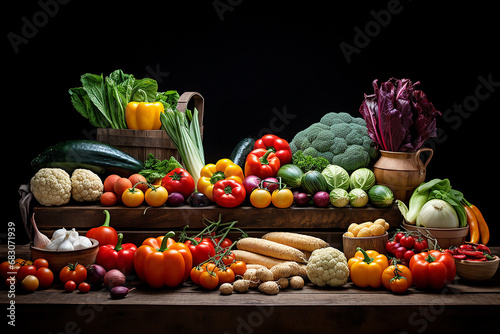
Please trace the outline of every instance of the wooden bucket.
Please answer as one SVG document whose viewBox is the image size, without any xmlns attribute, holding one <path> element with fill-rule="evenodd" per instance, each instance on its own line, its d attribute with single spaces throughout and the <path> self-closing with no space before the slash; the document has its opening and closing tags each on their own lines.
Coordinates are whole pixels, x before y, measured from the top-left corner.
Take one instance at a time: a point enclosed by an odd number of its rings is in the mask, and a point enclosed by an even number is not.
<svg viewBox="0 0 500 334">
<path fill-rule="evenodd" d="M 395 198 L 404 202 L 408 202 L 415 188 L 425 181 L 426 173 L 426 168 L 432 157 L 434 151 L 430 148 L 422 148 L 415 152 L 393 152 L 380 150 L 381 155 L 380 159 L 376 162 L 373 168 L 377 184 L 384 185 L 390 188 L 393 192 Z M 420 153 L 428 151 L 430 154 L 424 164 L 420 158 Z"/>
<path fill-rule="evenodd" d="M 110 145 L 124 152 L 141 161 L 145 161 L 151 152 L 157 159 L 163 160 L 173 156 L 181 163 L 181 158 L 177 149 L 167 134 L 165 130 L 141 130 L 121 129 L 97 128 L 97 141 Z M 178 99 L 177 109 L 184 113 L 191 99 L 193 99 L 194 107 L 198 110 L 198 114 L 200 127 L 200 132 L 203 138 L 204 97 L 197 92 L 185 92 Z"/>
</svg>

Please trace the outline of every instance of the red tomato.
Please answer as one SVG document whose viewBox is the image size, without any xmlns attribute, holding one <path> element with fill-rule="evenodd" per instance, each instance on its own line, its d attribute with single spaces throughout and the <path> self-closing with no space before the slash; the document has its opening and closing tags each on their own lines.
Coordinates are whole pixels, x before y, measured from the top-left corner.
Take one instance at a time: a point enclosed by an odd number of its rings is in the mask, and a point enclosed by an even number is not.
<svg viewBox="0 0 500 334">
<path fill-rule="evenodd" d="M 78 290 L 82 293 L 88 293 L 90 290 L 90 285 L 88 284 L 89 283 L 83 282 L 78 285 Z"/>
<path fill-rule="evenodd" d="M 428 243 L 426 239 L 421 237 L 420 237 L 415 240 L 415 244 L 414 247 L 415 253 L 419 253 L 427 249 L 428 249 Z"/>
<path fill-rule="evenodd" d="M 400 241 L 401 246 L 405 247 L 407 249 L 411 249 L 414 247 L 415 241 L 414 237 L 410 235 L 405 235 L 400 239 L 399 243 Z"/>
<path fill-rule="evenodd" d="M 47 267 L 39 267 L 36 272 L 36 276 L 38 279 L 40 284 L 40 288 L 46 288 L 50 287 L 53 282 L 54 276 L 52 271 Z"/>
<path fill-rule="evenodd" d="M 79 264 L 69 264 L 62 269 L 61 270 L 59 276 L 60 280 L 62 283 L 66 283 L 68 281 L 73 281 L 76 283 L 74 284 L 79 284 L 87 279 L 87 271 L 85 267 L 83 265 Z"/>
<path fill-rule="evenodd" d="M 401 238 L 405 235 L 404 234 L 403 232 L 399 232 L 395 235 L 394 240 L 398 243 L 400 243 Z"/>
<path fill-rule="evenodd" d="M 219 280 L 218 284 L 229 283 L 233 283 L 235 279 L 235 275 L 233 271 L 230 267 L 226 267 L 225 269 L 219 269 L 216 273 L 219 279 Z"/>
<path fill-rule="evenodd" d="M 71 292 L 75 290 L 76 288 L 76 283 L 74 281 L 70 280 L 66 282 L 65 281 L 64 288 L 66 292 Z"/>
<path fill-rule="evenodd" d="M 17 272 L 16 278 L 17 282 L 22 282 L 26 276 L 31 275 L 36 275 L 37 268 L 33 265 L 24 265 L 26 266 L 22 266 Z"/>
<path fill-rule="evenodd" d="M 47 260 L 42 258 L 39 258 L 34 261 L 33 265 L 38 269 L 42 267 L 49 267 L 49 264 Z"/>
<path fill-rule="evenodd" d="M 227 255 L 226 255 L 222 258 L 222 262 L 223 262 L 225 266 L 230 266 L 234 261 L 235 263 L 236 258 L 235 254 L 232 252 L 231 252 Z"/>
</svg>

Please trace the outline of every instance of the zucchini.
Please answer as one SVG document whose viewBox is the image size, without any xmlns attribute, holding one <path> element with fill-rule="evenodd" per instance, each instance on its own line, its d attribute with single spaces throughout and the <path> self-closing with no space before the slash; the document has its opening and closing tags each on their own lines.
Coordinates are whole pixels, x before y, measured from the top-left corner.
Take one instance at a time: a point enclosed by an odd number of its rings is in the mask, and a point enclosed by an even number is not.
<svg viewBox="0 0 500 334">
<path fill-rule="evenodd" d="M 144 168 L 144 164 L 140 161 L 121 151 L 109 145 L 95 141 L 85 140 L 71 140 L 60 142 L 47 148 L 31 161 L 32 168 L 36 171 L 42 168 L 61 168 L 71 174 L 74 169 L 81 168 L 88 169 L 98 174 L 117 174 L 125 177 L 138 172 Z"/>
<path fill-rule="evenodd" d="M 303 172 L 299 167 L 293 164 L 287 164 L 282 166 L 281 166 L 277 174 L 278 177 L 281 177 L 283 183 L 284 182 L 288 187 L 292 188 L 296 188 L 300 187 L 301 183 L 301 179 L 304 173 Z"/>
<path fill-rule="evenodd" d="M 328 191 L 328 185 L 323 175 L 319 171 L 313 170 L 315 171 L 309 171 L 305 173 L 302 177 L 301 182 L 301 186 L 306 193 L 313 195 L 320 191 Z"/>
<path fill-rule="evenodd" d="M 234 163 L 238 165 L 244 170 L 245 168 L 245 163 L 247 155 L 253 150 L 253 147 L 256 141 L 252 138 L 244 138 L 237 144 L 230 155 L 229 159 Z"/>
</svg>

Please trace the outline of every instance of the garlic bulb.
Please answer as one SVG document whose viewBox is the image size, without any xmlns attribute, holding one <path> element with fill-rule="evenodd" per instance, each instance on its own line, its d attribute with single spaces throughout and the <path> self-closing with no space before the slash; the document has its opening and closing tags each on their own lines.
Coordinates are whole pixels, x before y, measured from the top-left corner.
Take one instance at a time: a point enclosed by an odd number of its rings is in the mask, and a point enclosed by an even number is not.
<svg viewBox="0 0 500 334">
<path fill-rule="evenodd" d="M 52 240 L 55 240 L 61 237 L 65 237 L 67 233 L 67 231 L 64 227 L 60 229 L 59 229 L 54 232 L 52 236 Z"/>
<path fill-rule="evenodd" d="M 31 219 L 31 220 L 34 230 L 34 239 L 33 243 L 34 247 L 43 248 L 44 248 L 51 242 L 49 238 L 44 234 L 39 231 L 35 222 L 34 217 L 34 212 Z"/>
<path fill-rule="evenodd" d="M 69 240 L 72 244 L 78 239 L 79 235 L 77 231 L 76 231 L 74 227 L 72 230 L 68 231 L 68 236 Z"/>
<path fill-rule="evenodd" d="M 50 250 L 58 250 L 59 247 L 63 241 L 64 241 L 65 237 L 60 237 L 56 239 L 51 241 L 45 248 L 45 249 Z"/>
<path fill-rule="evenodd" d="M 59 251 L 69 251 L 74 250 L 74 245 L 73 247 L 71 240 L 70 242 L 70 237 L 69 233 L 68 233 L 61 244 L 59 246 L 57 249 Z"/>
<path fill-rule="evenodd" d="M 77 240 L 73 243 L 73 246 L 75 250 L 81 249 L 88 248 L 92 246 L 92 242 L 87 237 L 83 236 L 79 236 Z"/>
</svg>

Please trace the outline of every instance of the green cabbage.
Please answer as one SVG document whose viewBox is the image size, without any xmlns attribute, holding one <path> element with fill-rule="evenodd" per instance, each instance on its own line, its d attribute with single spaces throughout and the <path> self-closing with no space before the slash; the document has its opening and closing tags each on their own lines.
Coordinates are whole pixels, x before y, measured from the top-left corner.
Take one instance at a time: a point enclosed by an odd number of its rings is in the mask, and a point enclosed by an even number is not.
<svg viewBox="0 0 500 334">
<path fill-rule="evenodd" d="M 364 207 L 368 202 L 368 197 L 367 193 L 363 190 L 359 188 L 355 188 L 350 191 L 349 194 L 350 203 L 352 207 Z"/>
<path fill-rule="evenodd" d="M 368 191 L 375 183 L 375 176 L 373 171 L 367 168 L 359 168 L 352 173 L 349 181 L 351 190 L 352 189 L 359 188 L 365 191 Z"/>
<path fill-rule="evenodd" d="M 330 191 L 330 201 L 333 206 L 338 207 L 345 207 L 348 203 L 349 205 L 349 196 L 348 192 L 344 189 L 340 188 L 336 188 Z"/>
<path fill-rule="evenodd" d="M 340 166 L 336 165 L 328 165 L 322 172 L 323 175 L 328 185 L 328 190 L 332 190 L 336 188 L 340 188 L 345 190 L 349 190 L 349 174 L 345 169 Z"/>
</svg>

